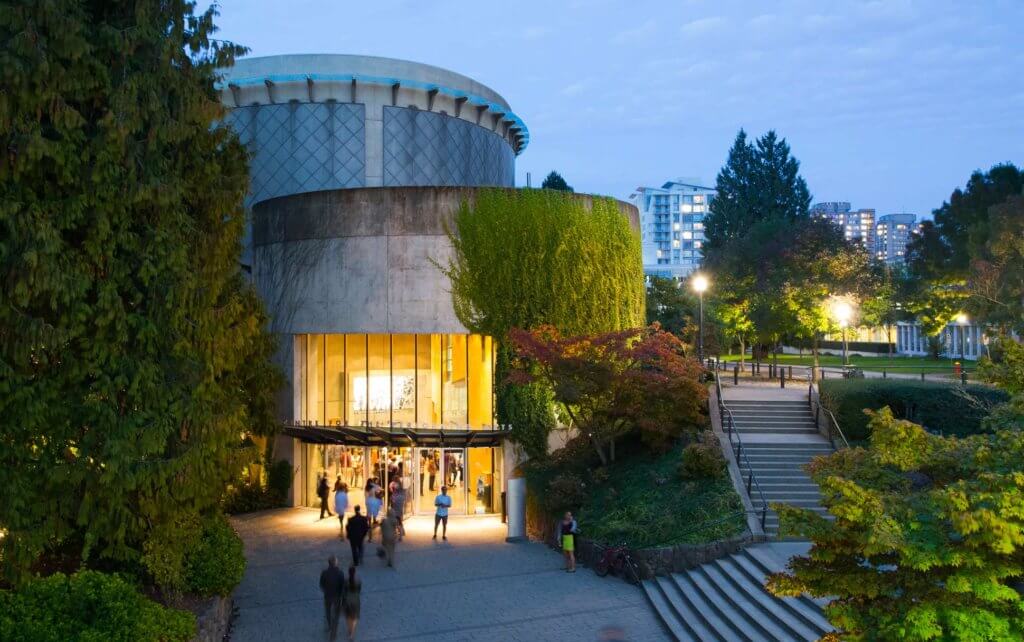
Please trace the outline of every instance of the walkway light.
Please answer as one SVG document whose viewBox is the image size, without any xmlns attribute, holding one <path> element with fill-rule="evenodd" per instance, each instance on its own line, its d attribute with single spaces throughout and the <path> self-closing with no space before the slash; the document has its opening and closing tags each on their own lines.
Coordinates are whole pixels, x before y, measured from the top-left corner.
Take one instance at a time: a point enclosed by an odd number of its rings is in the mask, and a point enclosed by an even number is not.
<svg viewBox="0 0 1024 642">
<path fill-rule="evenodd" d="M 698 341 L 698 358 L 702 365 L 704 361 L 703 342 L 703 295 L 709 285 L 708 279 L 703 274 L 696 274 L 692 280 L 692 286 L 699 296 L 699 318 Z"/>
<path fill-rule="evenodd" d="M 961 312 L 956 316 L 955 321 L 960 327 L 959 331 L 961 352 L 961 360 L 966 362 L 965 349 L 965 331 L 970 319 L 965 313 Z"/>
<path fill-rule="evenodd" d="M 849 303 L 844 300 L 839 300 L 834 304 L 833 311 L 835 316 L 839 323 L 842 330 L 843 352 L 843 366 L 848 365 L 848 353 L 847 330 L 853 311 Z"/>
</svg>

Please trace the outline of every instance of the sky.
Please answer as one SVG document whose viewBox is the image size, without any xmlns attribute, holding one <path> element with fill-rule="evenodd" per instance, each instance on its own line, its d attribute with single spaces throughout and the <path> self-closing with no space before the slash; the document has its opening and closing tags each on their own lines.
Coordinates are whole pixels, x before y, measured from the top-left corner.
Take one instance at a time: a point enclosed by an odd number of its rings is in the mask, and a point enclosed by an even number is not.
<svg viewBox="0 0 1024 642">
<path fill-rule="evenodd" d="M 440 0 L 220 0 L 219 37 L 250 47 L 252 57 L 290 53 L 348 53 L 400 58 L 440 66 L 479 80 L 501 94 L 530 129 L 531 143 L 517 159 L 517 184 L 525 185 L 528 171 L 535 187 L 550 170 L 558 170 L 577 191 L 627 198 L 638 186 L 657 186 L 674 177 L 696 177 L 711 186 L 740 127 L 756 137 L 771 129 L 788 140 L 815 201 L 841 201 L 887 213 L 902 211 L 928 215 L 975 171 L 1002 162 L 1024 162 L 1024 0 L 935 1 L 711 0 L 518 0 L 509 4 Z"/>
</svg>

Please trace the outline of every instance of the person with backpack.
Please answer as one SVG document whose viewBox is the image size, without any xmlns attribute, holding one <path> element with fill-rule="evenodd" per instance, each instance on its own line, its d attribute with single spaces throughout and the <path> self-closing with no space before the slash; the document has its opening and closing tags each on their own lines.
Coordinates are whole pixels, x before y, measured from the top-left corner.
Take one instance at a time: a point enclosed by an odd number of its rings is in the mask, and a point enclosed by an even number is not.
<svg viewBox="0 0 1024 642">
<path fill-rule="evenodd" d="M 320 499 L 320 520 L 324 519 L 325 512 L 329 516 L 333 516 L 330 510 L 328 503 L 330 491 L 330 487 L 328 482 L 326 472 L 319 479 L 317 486 L 317 495 Z"/>
</svg>

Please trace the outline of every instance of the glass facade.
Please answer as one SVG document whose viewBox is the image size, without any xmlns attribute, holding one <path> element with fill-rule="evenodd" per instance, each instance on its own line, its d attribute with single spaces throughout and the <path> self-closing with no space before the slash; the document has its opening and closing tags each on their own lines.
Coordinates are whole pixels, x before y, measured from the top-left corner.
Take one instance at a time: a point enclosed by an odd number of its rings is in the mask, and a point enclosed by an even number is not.
<svg viewBox="0 0 1024 642">
<path fill-rule="evenodd" d="M 490 337 L 464 334 L 357 334 L 335 335 L 310 334 L 296 336 L 296 386 L 299 390 L 296 419 L 321 425 L 366 426 L 416 426 L 432 428 L 482 429 L 494 427 L 493 377 L 494 343 Z"/>
</svg>

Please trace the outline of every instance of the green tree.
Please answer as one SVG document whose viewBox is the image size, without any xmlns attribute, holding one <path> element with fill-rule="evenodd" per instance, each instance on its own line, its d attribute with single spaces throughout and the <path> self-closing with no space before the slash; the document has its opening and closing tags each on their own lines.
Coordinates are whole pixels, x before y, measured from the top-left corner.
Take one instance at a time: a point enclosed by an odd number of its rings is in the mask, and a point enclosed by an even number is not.
<svg viewBox="0 0 1024 642">
<path fill-rule="evenodd" d="M 711 259 L 730 242 L 748 235 L 752 225 L 764 221 L 776 221 L 792 224 L 807 218 L 811 198 L 804 180 L 799 174 L 799 163 L 791 154 L 785 139 L 779 139 L 774 131 L 770 131 L 753 143 L 747 142 L 747 134 L 741 129 L 716 180 L 716 193 L 704 222 L 705 241 L 703 248 L 704 256 Z"/>
<path fill-rule="evenodd" d="M 571 187 L 559 173 L 555 171 L 551 171 L 545 178 L 541 186 L 542 189 L 548 189 L 567 192 L 574 192 L 573 188 Z"/>
<path fill-rule="evenodd" d="M 907 276 L 905 267 L 900 265 L 890 265 L 877 262 L 871 265 L 870 271 L 864 281 L 865 287 L 864 296 L 860 303 L 860 322 L 864 326 L 885 328 L 887 340 L 891 335 L 891 328 L 898 322 L 907 318 L 907 313 L 904 306 L 907 288 Z M 889 355 L 892 357 L 893 343 L 889 341 Z"/>
<path fill-rule="evenodd" d="M 959 439 L 933 436 L 916 424 L 895 419 L 887 407 L 872 415 L 870 447 L 843 450 L 810 464 L 812 478 L 821 486 L 824 504 L 835 519 L 831 521 L 810 510 L 779 506 L 783 534 L 807 537 L 814 543 L 808 555 L 791 559 L 787 572 L 769 576 L 768 589 L 779 597 L 803 594 L 832 598 L 825 614 L 838 630 L 835 640 L 1010 640 L 1024 637 L 1024 602 L 1012 585 L 1024 575 L 1024 479 L 1020 463 L 1024 457 L 1024 431 L 1008 431 Z"/>
<path fill-rule="evenodd" d="M 230 65 L 241 48 L 212 39 L 215 11 L 194 15 L 194 3 L 178 0 L 111 3 L 23 0 L 0 7 L 0 75 L 0 138 L 6 151 L 0 164 L 0 447 L 2 562 L 6 578 L 17 581 L 48 555 L 68 562 L 137 564 L 154 535 L 215 508 L 228 480 L 235 474 L 241 433 L 268 424 L 272 343 L 265 334 L 260 306 L 239 268 L 248 169 L 245 150 L 229 130 L 214 126 L 223 113 L 215 87 L 216 69 Z"/>
<path fill-rule="evenodd" d="M 692 297 L 688 296 L 684 286 L 674 279 L 653 276 L 649 278 L 646 290 L 646 318 L 647 324 L 659 323 L 662 329 L 675 335 L 681 337 L 695 316 Z"/>
<path fill-rule="evenodd" d="M 973 316 L 999 328 L 1003 334 L 1016 333 L 1024 336 L 1024 195 L 1017 195 L 991 207 L 988 220 L 989 234 L 983 246 L 973 251 L 970 274 L 967 280 L 968 308 Z"/>
<path fill-rule="evenodd" d="M 972 261 L 989 259 L 987 250 L 993 242 L 998 244 L 1000 234 L 994 232 L 990 214 L 991 208 L 1022 192 L 1024 188 L 1024 173 L 1012 164 L 1000 164 L 983 173 L 976 170 L 963 190 L 957 188 L 947 202 L 933 212 L 935 221 L 924 221 L 920 232 L 908 247 L 907 262 L 916 287 L 909 298 L 908 303 L 929 334 L 936 334 L 959 313 L 977 303 L 980 309 L 989 310 L 983 299 L 973 297 L 967 281 L 972 275 Z"/>
</svg>

